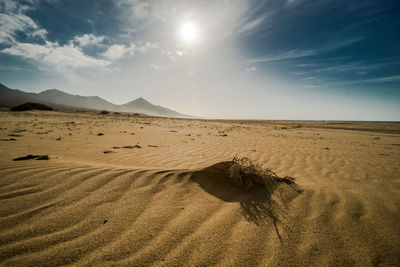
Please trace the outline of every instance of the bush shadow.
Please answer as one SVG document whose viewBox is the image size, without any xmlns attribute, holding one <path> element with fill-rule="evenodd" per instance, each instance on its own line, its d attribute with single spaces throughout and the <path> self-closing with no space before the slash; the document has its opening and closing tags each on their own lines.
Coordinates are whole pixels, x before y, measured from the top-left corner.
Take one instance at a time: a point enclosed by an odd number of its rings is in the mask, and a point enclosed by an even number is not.
<svg viewBox="0 0 400 267">
<path fill-rule="evenodd" d="M 221 162 L 194 172 L 192 176 L 192 181 L 196 182 L 204 191 L 226 202 L 236 202 L 240 203 L 243 215 L 248 221 L 257 225 L 272 223 L 279 239 L 282 243 L 282 239 L 278 227 L 278 223 L 283 228 L 289 230 L 284 224 L 282 219 L 286 217 L 286 212 L 289 207 L 290 201 L 297 195 L 302 192 L 297 186 L 287 184 L 278 180 L 264 184 L 255 184 L 250 190 L 246 190 L 234 184 L 230 176 L 230 168 L 232 164 L 231 160 L 225 162 Z"/>
</svg>

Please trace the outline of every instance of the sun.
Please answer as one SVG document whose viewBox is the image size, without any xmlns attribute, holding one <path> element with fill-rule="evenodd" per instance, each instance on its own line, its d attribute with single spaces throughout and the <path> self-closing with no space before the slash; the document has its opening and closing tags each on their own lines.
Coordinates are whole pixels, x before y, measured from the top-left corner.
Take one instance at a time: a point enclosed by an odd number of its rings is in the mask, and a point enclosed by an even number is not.
<svg viewBox="0 0 400 267">
<path fill-rule="evenodd" d="M 192 22 L 188 21 L 183 24 L 182 25 L 180 29 L 180 35 L 183 41 L 187 44 L 192 44 L 196 42 L 199 38 L 199 31 L 197 25 L 196 25 Z"/>
</svg>

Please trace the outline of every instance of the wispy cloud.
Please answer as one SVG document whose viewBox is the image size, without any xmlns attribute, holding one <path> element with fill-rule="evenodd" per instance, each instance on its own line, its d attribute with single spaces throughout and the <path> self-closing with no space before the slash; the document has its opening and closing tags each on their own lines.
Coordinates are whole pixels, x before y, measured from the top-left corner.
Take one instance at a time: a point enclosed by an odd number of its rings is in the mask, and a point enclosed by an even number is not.
<svg viewBox="0 0 400 267">
<path fill-rule="evenodd" d="M 276 55 L 270 55 L 258 58 L 247 60 L 247 63 L 256 63 L 267 62 L 284 60 L 304 57 L 317 55 L 319 51 L 315 50 L 289 50 Z"/>
<path fill-rule="evenodd" d="M 354 38 L 342 40 L 334 43 L 325 43 L 322 47 L 313 49 L 303 50 L 298 49 L 285 51 L 274 55 L 269 55 L 258 58 L 250 59 L 245 62 L 250 63 L 256 63 L 276 61 L 286 60 L 300 58 L 305 57 L 314 56 L 330 52 L 356 43 L 366 38 L 363 37 L 357 37 L 359 38 Z"/>
<path fill-rule="evenodd" d="M 217 1 L 213 1 L 211 5 L 213 8 L 208 11 L 208 15 L 205 22 L 209 25 L 208 27 L 210 30 L 215 29 L 216 33 L 219 38 L 223 38 L 235 36 L 244 36 L 256 33 L 257 31 L 266 30 L 269 20 L 272 18 L 275 11 L 274 9 L 264 9 L 264 7 L 268 4 L 266 1 L 250 0 L 240 0 L 236 1 L 228 2 Z M 259 10 L 263 10 L 265 11 L 260 14 Z"/>
<path fill-rule="evenodd" d="M 248 72 L 252 72 L 257 70 L 258 69 L 254 66 L 248 68 L 246 68 L 245 71 Z"/>
<path fill-rule="evenodd" d="M 75 69 L 79 68 L 100 67 L 108 66 L 111 62 L 107 60 L 94 58 L 84 54 L 80 49 L 72 44 L 68 44 L 62 46 L 57 43 L 47 41 L 45 45 L 26 43 L 19 43 L 11 47 L 1 50 L 2 53 L 18 56 L 35 61 L 51 68 L 61 69 L 70 68 Z"/>
<path fill-rule="evenodd" d="M 158 31 L 168 27 L 169 37 L 173 28 L 178 24 L 185 20 L 191 20 L 197 22 L 201 27 L 203 34 L 212 37 L 207 42 L 217 42 L 231 37 L 244 36 L 254 33 L 262 29 L 264 29 L 275 10 L 271 9 L 269 11 L 262 8 L 270 4 L 264 0 L 251 0 L 217 1 L 212 0 L 198 1 L 194 0 L 180 1 L 170 0 L 160 1 L 156 1 L 120 0 L 118 5 L 126 11 L 123 14 L 126 31 L 134 32 L 139 35 L 141 31 Z"/>
<path fill-rule="evenodd" d="M 46 39 L 48 32 L 46 29 L 40 28 L 42 29 L 38 29 L 29 34 L 30 36 L 34 37 L 38 37 L 42 39 L 42 40 L 46 40 Z"/>
<path fill-rule="evenodd" d="M 373 63 L 362 61 L 357 61 L 355 62 L 354 62 L 338 64 L 337 63 L 331 66 L 319 66 L 318 68 L 314 68 L 312 72 L 319 73 L 325 72 L 334 73 L 340 72 L 361 71 L 370 71 L 393 65 L 394 63 L 393 61 L 385 62 Z"/>
<path fill-rule="evenodd" d="M 22 32 L 27 34 L 32 33 L 33 36 L 37 36 L 40 31 L 38 25 L 29 17 L 23 14 L 8 14 L 0 13 L 0 25 L 1 29 L 0 34 L 0 43 L 5 44 L 10 44 L 16 42 L 16 38 L 17 34 Z M 44 34 L 40 34 L 41 36 Z"/>
<path fill-rule="evenodd" d="M 392 82 L 396 82 L 400 81 L 400 75 L 396 75 L 392 76 L 389 76 L 377 78 L 369 79 L 365 79 L 360 81 L 356 81 L 354 82 L 369 83 L 383 83 Z"/>
<path fill-rule="evenodd" d="M 159 44 L 155 43 L 146 42 L 146 43 L 137 45 L 133 43 L 131 43 L 127 46 L 120 44 L 115 44 L 108 47 L 106 51 L 101 54 L 104 58 L 111 60 L 115 60 L 119 59 L 123 57 L 129 57 L 133 56 L 137 52 L 144 53 L 152 49 L 157 49 Z"/>
<path fill-rule="evenodd" d="M 341 80 L 343 81 L 325 81 L 324 84 L 329 87 L 336 86 L 344 86 L 355 85 L 364 84 L 362 85 L 371 84 L 376 84 L 393 83 L 400 82 L 400 75 L 393 75 L 391 76 L 386 76 L 373 78 L 365 79 Z"/>
<path fill-rule="evenodd" d="M 79 46 L 83 47 L 91 45 L 97 45 L 101 43 L 105 40 L 105 37 L 103 36 L 96 36 L 92 34 L 85 34 L 77 36 L 76 36 L 73 41 L 77 43 Z"/>
<path fill-rule="evenodd" d="M 38 37 L 42 39 L 46 37 L 47 31 L 43 29 L 34 21 L 30 17 L 25 14 L 28 11 L 33 9 L 32 3 L 22 4 L 20 2 L 11 0 L 2 0 L 0 4 L 0 44 L 11 44 L 17 41 L 16 39 L 18 34 L 23 33 L 31 37 Z"/>
<path fill-rule="evenodd" d="M 132 44 L 129 46 L 114 44 L 116 45 L 112 45 L 101 55 L 104 57 L 110 60 L 115 60 L 121 58 L 125 56 L 133 56 L 135 52 L 135 44 Z"/>
</svg>

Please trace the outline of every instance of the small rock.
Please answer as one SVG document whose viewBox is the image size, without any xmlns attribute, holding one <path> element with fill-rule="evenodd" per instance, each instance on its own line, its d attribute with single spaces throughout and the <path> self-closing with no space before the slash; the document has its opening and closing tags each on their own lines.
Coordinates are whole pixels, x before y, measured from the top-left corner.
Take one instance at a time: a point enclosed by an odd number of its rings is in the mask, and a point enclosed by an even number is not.
<svg viewBox="0 0 400 267">
<path fill-rule="evenodd" d="M 34 155 L 30 154 L 26 156 L 20 157 L 13 159 L 13 161 L 18 161 L 34 159 L 39 160 L 49 160 L 49 159 L 48 155 Z"/>
</svg>

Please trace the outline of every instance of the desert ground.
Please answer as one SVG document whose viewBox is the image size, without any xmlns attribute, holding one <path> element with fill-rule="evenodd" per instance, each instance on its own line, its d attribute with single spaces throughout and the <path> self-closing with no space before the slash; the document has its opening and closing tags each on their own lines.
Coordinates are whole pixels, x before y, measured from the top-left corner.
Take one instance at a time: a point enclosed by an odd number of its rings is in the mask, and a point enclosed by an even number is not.
<svg viewBox="0 0 400 267">
<path fill-rule="evenodd" d="M 296 122 L 290 121 L 234 121 L 160 118 L 122 114 L 68 113 L 49 111 L 32 111 L 20 112 L 0 111 L 0 266 L 80 265 L 93 266 L 335 266 L 400 266 L 400 124 L 392 123 Z M 271 169 L 280 177 L 295 177 L 296 187 L 283 183 L 266 193 L 261 190 L 245 190 L 231 183 L 229 176 L 230 161 L 236 156 L 248 158 L 265 168 Z M 43 160 L 31 159 L 13 160 L 27 155 L 44 156 Z"/>
</svg>

